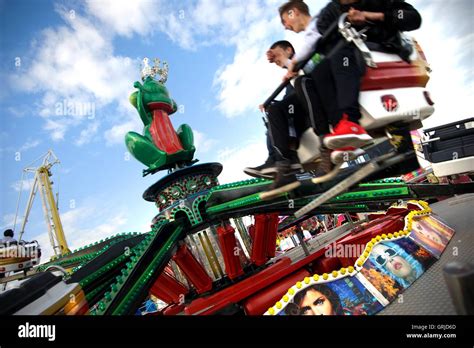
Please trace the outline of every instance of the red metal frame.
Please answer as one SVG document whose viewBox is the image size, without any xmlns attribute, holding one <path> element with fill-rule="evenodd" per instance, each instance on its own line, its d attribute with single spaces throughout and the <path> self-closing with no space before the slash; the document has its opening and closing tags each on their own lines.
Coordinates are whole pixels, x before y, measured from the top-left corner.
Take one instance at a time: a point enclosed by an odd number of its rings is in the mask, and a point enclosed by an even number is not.
<svg viewBox="0 0 474 348">
<path fill-rule="evenodd" d="M 201 294 L 208 291 L 212 289 L 212 280 L 209 276 L 206 271 L 203 267 L 196 259 L 186 245 L 183 244 L 179 247 L 177 252 L 173 257 L 173 261 L 178 265 L 188 280 L 188 281 L 192 283 L 196 289 L 197 293 Z"/>
<path fill-rule="evenodd" d="M 239 255 L 235 252 L 237 245 L 235 235 L 235 231 L 232 226 L 228 225 L 217 227 L 217 232 L 225 265 L 226 273 L 229 278 L 233 279 L 244 274 L 240 261 Z"/>
<path fill-rule="evenodd" d="M 206 297 L 202 297 L 195 300 L 184 308 L 186 314 L 194 314 L 209 315 L 234 303 L 239 303 L 247 299 L 259 292 L 263 298 L 259 299 L 252 298 L 254 302 L 267 304 L 277 300 L 284 294 L 271 290 L 279 285 L 279 281 L 296 273 L 313 264 L 325 267 L 324 263 L 326 250 L 324 247 L 310 255 L 292 264 L 290 258 L 284 258 L 280 259 L 274 264 L 254 275 L 218 292 Z M 404 217 L 409 211 L 414 209 L 419 210 L 418 206 L 410 205 L 405 211 L 393 210 L 391 215 L 382 217 L 367 224 L 364 229 L 357 229 L 351 234 L 336 241 L 336 244 L 365 244 L 372 238 L 383 233 L 394 233 L 404 228 Z M 354 265 L 355 259 L 336 258 L 338 267 Z M 259 309 L 254 308 L 252 312 L 256 313 Z"/>
<path fill-rule="evenodd" d="M 266 263 L 271 258 L 275 257 L 277 235 L 279 219 L 278 213 L 271 214 L 261 214 L 255 215 L 255 227 L 251 255 L 251 260 L 255 265 L 260 266 Z"/>
<path fill-rule="evenodd" d="M 150 291 L 151 294 L 169 304 L 174 303 L 176 304 L 180 302 L 189 291 L 183 284 L 178 281 L 173 277 L 165 272 L 163 272 L 157 279 L 153 285 Z"/>
<path fill-rule="evenodd" d="M 255 215 L 255 228 L 252 246 L 251 256 L 251 260 L 255 265 L 260 266 L 266 263 L 267 259 L 266 252 L 266 235 L 265 237 L 266 229 L 266 215 L 262 214 L 257 214 L 259 215 Z"/>
</svg>

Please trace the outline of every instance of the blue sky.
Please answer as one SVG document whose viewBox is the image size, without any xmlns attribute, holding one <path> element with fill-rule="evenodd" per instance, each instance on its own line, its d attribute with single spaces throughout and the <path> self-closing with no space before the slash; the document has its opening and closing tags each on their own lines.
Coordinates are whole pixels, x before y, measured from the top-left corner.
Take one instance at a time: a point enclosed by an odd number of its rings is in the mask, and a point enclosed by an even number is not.
<svg viewBox="0 0 474 348">
<path fill-rule="evenodd" d="M 143 57 L 158 57 L 169 62 L 170 70 L 167 86 L 176 102 L 184 107 L 184 112 L 170 116 L 175 127 L 187 122 L 194 130 L 198 149 L 196 156 L 201 162 L 221 161 L 225 168 L 220 182 L 229 182 L 245 178 L 241 171 L 244 166 L 258 164 L 265 159 L 264 130 L 257 107 L 280 82 L 282 71 L 266 62 L 265 51 L 272 42 L 283 38 L 291 40 L 297 49 L 300 41 L 297 35 L 283 31 L 277 13 L 281 0 L 226 1 L 220 0 L 177 1 L 150 1 L 92 0 L 88 1 L 0 0 L 0 76 L 4 82 L 0 91 L 1 124 L 0 139 L 1 182 L 0 221 L 2 228 L 10 227 L 15 211 L 21 172 L 24 167 L 51 148 L 61 160 L 61 165 L 53 168 L 55 186 L 60 192 L 60 210 L 69 243 L 73 248 L 124 231 L 147 231 L 149 222 L 157 212 L 155 207 L 141 198 L 143 191 L 163 174 L 141 178 L 143 166 L 132 158 L 127 159 L 123 136 L 129 130 L 142 131 L 138 115 L 128 103 L 128 97 L 140 75 L 140 62 Z M 438 104 L 436 114 L 426 123 L 430 126 L 472 116 L 468 101 L 473 98 L 472 77 L 472 0 L 450 0 L 448 9 L 444 0 L 410 2 L 419 8 L 424 18 L 423 28 L 413 34 L 424 48 L 434 70 L 430 88 Z M 48 249 L 46 230 L 38 198 L 27 228 L 25 238 L 39 240 Z M 60 113 L 57 108 L 65 104 L 94 108 L 83 112 L 77 108 L 71 113 Z M 327 1 L 308 1 L 313 13 L 317 13 Z M 22 216 L 28 192 L 23 191 L 20 210 Z M 17 153 L 21 155 L 21 161 L 14 160 Z"/>
</svg>

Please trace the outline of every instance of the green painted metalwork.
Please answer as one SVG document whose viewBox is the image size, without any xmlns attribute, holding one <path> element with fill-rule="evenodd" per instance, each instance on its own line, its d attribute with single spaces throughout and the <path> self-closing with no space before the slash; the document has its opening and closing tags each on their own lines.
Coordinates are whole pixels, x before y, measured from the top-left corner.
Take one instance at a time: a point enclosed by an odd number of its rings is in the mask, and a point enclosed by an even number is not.
<svg viewBox="0 0 474 348">
<path fill-rule="evenodd" d="M 402 187 L 398 188 L 393 188 L 385 189 L 371 190 L 356 192 L 348 192 L 334 198 L 330 203 L 335 202 L 345 201 L 349 201 L 363 199 L 378 199 L 384 197 L 391 197 L 395 198 L 405 196 L 409 194 L 409 191 L 407 187 Z"/>
<path fill-rule="evenodd" d="M 128 293 L 122 300 L 120 304 L 113 313 L 115 315 L 122 315 L 126 314 L 129 309 L 129 305 L 131 301 L 135 298 L 140 289 L 150 280 L 153 274 L 155 269 L 162 263 L 163 259 L 177 241 L 181 235 L 184 226 L 179 226 L 174 231 L 171 236 L 155 255 L 154 259 L 150 263 L 137 282 L 133 285 L 131 289 Z"/>
<path fill-rule="evenodd" d="M 334 203 L 364 199 L 377 199 L 390 197 L 395 199 L 399 197 L 405 197 L 410 194 L 408 187 L 400 185 L 401 186 L 393 189 L 394 183 L 386 184 L 388 183 L 383 184 L 373 184 L 373 187 L 379 188 L 375 190 L 367 190 L 344 193 L 328 202 L 329 203 Z M 217 214 L 226 211 L 242 208 L 248 206 L 252 206 L 265 202 L 260 199 L 259 192 L 251 195 L 240 198 L 234 200 L 210 207 L 207 209 L 207 213 L 212 214 Z M 240 188 L 247 185 L 247 182 L 241 182 L 236 184 L 222 185 L 226 187 L 217 187 L 211 191 L 210 196 L 215 190 L 217 191 Z M 293 201 L 294 206 L 298 206 L 311 199 L 304 198 L 300 199 L 296 199 Z M 261 185 L 263 181 L 259 181 L 257 182 L 251 182 L 250 185 Z M 383 186 L 390 186 L 390 188 L 382 189 Z M 288 199 L 288 197 L 282 198 L 280 199 Z"/>
<path fill-rule="evenodd" d="M 121 268 L 121 275 L 117 276 L 116 282 L 111 285 L 111 292 L 107 292 L 102 300 L 97 303 L 97 307 L 95 310 L 91 310 L 91 315 L 103 314 L 112 300 L 115 294 L 116 295 L 125 282 L 128 277 L 139 259 L 144 253 L 157 233 L 152 231 L 140 244 L 133 248 L 134 255 L 130 257 L 130 261 L 126 263 L 125 267 Z M 123 260 L 119 261 L 115 260 L 101 268 L 98 272 L 106 272 L 111 270 L 112 268 Z M 129 257 L 124 254 L 119 258 Z"/>
<path fill-rule="evenodd" d="M 65 255 L 51 262 L 38 266 L 37 271 L 40 272 L 45 271 L 49 266 L 56 265 L 68 268 L 68 265 L 74 264 L 80 262 L 80 265 L 74 268 L 73 272 L 80 268 L 80 267 L 101 254 L 107 250 L 113 245 L 119 242 L 130 238 L 139 234 L 138 232 L 130 232 L 128 233 L 121 233 L 114 236 L 109 237 L 104 240 L 101 240 L 92 244 L 87 245 L 76 250 L 75 250 L 70 254 Z M 89 248 L 93 248 L 95 246 L 108 240 L 111 240 L 111 243 L 107 244 L 101 249 L 97 251 L 72 258 L 68 258 L 72 254 L 83 251 Z"/>
<path fill-rule="evenodd" d="M 269 184 L 273 181 L 262 179 L 251 179 L 253 180 L 248 180 L 227 184 L 217 186 L 211 189 L 209 195 L 210 195 L 214 192 L 240 188 L 245 187 L 251 187 L 260 186 L 268 184 Z"/>
<path fill-rule="evenodd" d="M 376 180 L 369 183 L 360 184 L 360 186 L 368 186 L 376 184 L 407 184 L 400 178 L 385 178 L 387 179 Z"/>
<path fill-rule="evenodd" d="M 130 250 L 128 255 L 124 253 L 123 255 L 104 266 L 82 281 L 80 284 L 84 286 L 97 279 L 105 273 L 114 269 L 128 258 L 130 259 L 121 270 L 121 275 L 117 276 L 115 282 L 110 285 L 111 290 L 103 299 L 98 302 L 95 309 L 91 310 L 91 314 L 95 315 L 102 314 L 107 308 L 107 304 L 111 302 L 116 294 L 117 294 L 123 285 L 140 258 L 150 246 L 153 240 L 169 222 L 165 221 L 156 224 L 152 226 L 152 230 L 140 243 Z"/>
<path fill-rule="evenodd" d="M 241 198 L 228 202 L 208 208 L 207 211 L 210 214 L 216 214 L 228 210 L 240 208 L 245 206 L 254 205 L 262 202 L 259 192 L 251 195 Z"/>
</svg>

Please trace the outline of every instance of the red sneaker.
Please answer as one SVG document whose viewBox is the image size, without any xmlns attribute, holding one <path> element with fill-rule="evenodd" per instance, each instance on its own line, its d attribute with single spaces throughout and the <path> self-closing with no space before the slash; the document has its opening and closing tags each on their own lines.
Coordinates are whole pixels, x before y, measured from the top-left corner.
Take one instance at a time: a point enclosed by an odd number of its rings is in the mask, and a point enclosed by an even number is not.
<svg viewBox="0 0 474 348">
<path fill-rule="evenodd" d="M 332 133 L 327 135 L 324 139 L 324 144 L 327 148 L 336 150 L 337 149 L 352 147 L 353 148 L 359 148 L 372 142 L 373 138 L 368 135 L 364 128 L 359 125 L 359 124 L 349 121 L 348 116 L 344 114 L 343 118 L 334 128 Z"/>
</svg>

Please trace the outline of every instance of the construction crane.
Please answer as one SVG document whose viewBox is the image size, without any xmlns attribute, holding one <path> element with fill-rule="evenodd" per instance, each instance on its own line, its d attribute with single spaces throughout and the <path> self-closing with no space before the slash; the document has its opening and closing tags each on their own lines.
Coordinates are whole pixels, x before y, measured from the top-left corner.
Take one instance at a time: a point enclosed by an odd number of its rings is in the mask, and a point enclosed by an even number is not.
<svg viewBox="0 0 474 348">
<path fill-rule="evenodd" d="M 21 240 L 23 234 L 33 205 L 34 200 L 39 189 L 42 202 L 43 210 L 48 230 L 50 240 L 54 253 L 55 258 L 66 254 L 70 252 L 66 239 L 58 210 L 57 199 L 54 198 L 52 187 L 53 184 L 50 179 L 52 175 L 50 170 L 53 165 L 61 163 L 51 149 L 46 154 L 33 163 L 42 159 L 40 167 L 28 167 L 24 168 L 21 183 L 23 184 L 23 177 L 29 173 L 34 173 L 34 177 L 26 207 L 19 235 L 19 240 Z M 18 214 L 18 204 L 17 206 L 17 216 Z M 22 189 L 20 188 L 20 196 Z M 15 218 L 15 226 L 16 224 L 16 216 Z M 20 200 L 17 201 L 19 205 Z"/>
</svg>

